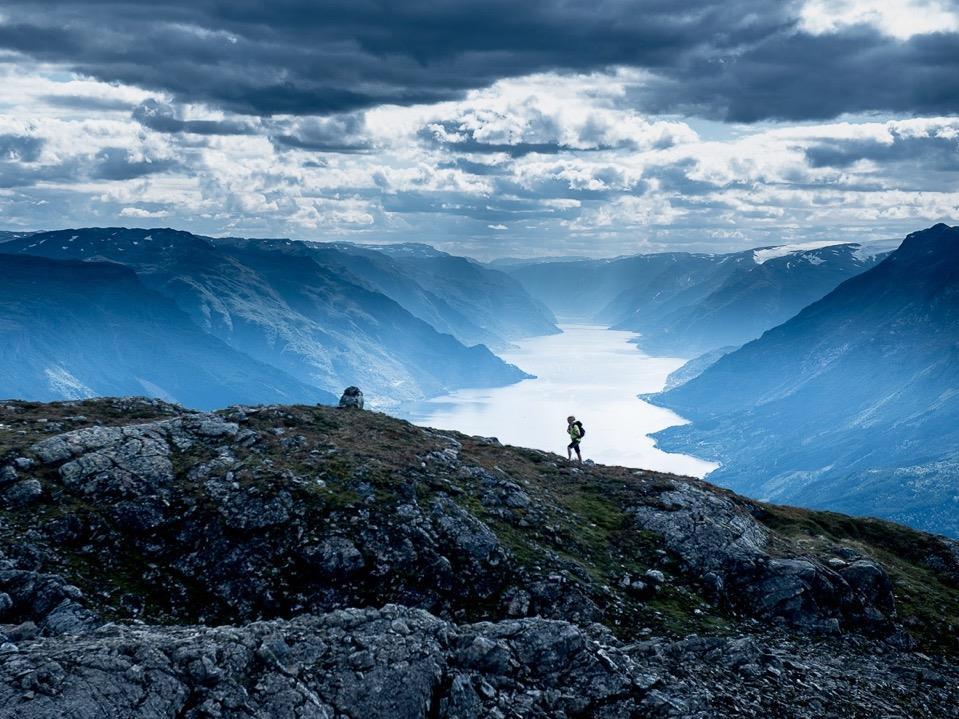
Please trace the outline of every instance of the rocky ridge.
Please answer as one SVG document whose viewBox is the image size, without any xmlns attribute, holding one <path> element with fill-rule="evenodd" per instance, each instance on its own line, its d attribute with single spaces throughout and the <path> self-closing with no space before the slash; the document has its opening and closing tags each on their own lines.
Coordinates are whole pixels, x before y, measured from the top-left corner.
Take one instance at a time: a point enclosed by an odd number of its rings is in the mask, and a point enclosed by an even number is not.
<svg viewBox="0 0 959 719">
<path fill-rule="evenodd" d="M 584 716 L 959 716 L 956 626 L 959 622 L 959 550 L 956 543 L 895 525 L 755 503 L 697 480 L 617 467 L 574 466 L 549 453 L 503 446 L 494 439 L 423 429 L 376 413 L 324 407 L 237 407 L 201 414 L 155 400 L 119 399 L 42 404 L 9 401 L 0 411 L 0 717 L 85 716 L 363 717 Z"/>
</svg>

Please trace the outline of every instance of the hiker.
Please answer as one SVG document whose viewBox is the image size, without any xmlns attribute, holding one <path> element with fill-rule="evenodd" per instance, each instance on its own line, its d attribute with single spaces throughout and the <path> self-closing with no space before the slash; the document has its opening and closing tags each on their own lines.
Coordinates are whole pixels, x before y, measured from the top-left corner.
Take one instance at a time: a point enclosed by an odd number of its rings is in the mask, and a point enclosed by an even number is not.
<svg viewBox="0 0 959 719">
<path fill-rule="evenodd" d="M 572 452 L 575 451 L 579 462 L 582 463 L 582 458 L 580 450 L 580 441 L 586 433 L 581 421 L 576 420 L 574 416 L 567 417 L 568 424 L 567 431 L 571 440 L 567 448 L 568 458 L 571 462 L 572 456 Z"/>
</svg>

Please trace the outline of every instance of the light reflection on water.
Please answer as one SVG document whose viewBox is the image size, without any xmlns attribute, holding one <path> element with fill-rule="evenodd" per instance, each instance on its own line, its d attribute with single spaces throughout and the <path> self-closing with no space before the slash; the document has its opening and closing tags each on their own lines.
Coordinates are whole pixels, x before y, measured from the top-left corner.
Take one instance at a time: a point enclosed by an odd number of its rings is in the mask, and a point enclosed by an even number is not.
<svg viewBox="0 0 959 719">
<path fill-rule="evenodd" d="M 683 364 L 684 359 L 647 357 L 628 341 L 632 334 L 586 325 L 565 325 L 563 334 L 520 341 L 517 350 L 501 353 L 503 358 L 537 377 L 507 387 L 463 390 L 408 406 L 395 413 L 419 425 L 456 430 L 473 435 L 496 436 L 504 443 L 553 451 L 565 455 L 567 415 L 573 414 L 585 424 L 587 432 L 582 444 L 584 457 L 600 462 L 702 477 L 717 465 L 686 455 L 666 453 L 656 448 L 647 434 L 684 422 L 674 412 L 641 401 L 636 394 L 660 391 L 668 374 Z"/>
</svg>

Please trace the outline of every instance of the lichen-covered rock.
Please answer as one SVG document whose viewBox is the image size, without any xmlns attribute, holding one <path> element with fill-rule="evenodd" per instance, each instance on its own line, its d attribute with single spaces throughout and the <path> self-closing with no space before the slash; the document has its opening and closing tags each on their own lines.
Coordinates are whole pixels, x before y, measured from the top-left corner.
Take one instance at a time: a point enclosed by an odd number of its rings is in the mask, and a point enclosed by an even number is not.
<svg viewBox="0 0 959 719">
<path fill-rule="evenodd" d="M 35 444 L 31 449 L 45 465 L 58 465 L 59 474 L 65 485 L 88 497 L 107 498 L 137 497 L 144 494 L 165 492 L 173 481 L 172 452 L 190 450 L 199 441 L 206 441 L 235 436 L 238 428 L 234 423 L 226 422 L 216 415 L 186 415 L 171 420 L 121 427 L 89 427 L 58 435 Z"/>
<path fill-rule="evenodd" d="M 350 609 L 320 615 L 213 628 L 107 625 L 83 635 L 23 638 L 0 645 L 0 719 L 38 719 L 55 716 L 154 719 L 162 717 L 361 717 L 365 719 L 462 719 L 511 716 L 544 719 L 656 717 L 790 717 L 810 719 L 826 716 L 903 716 L 953 719 L 959 715 L 959 671 L 920 654 L 878 655 L 843 639 L 820 643 L 769 631 L 756 636 L 656 638 L 624 646 L 603 628 L 535 618 L 456 625 L 419 610 L 389 605 L 379 609 Z"/>
<path fill-rule="evenodd" d="M 750 513 L 746 507 L 730 498 L 690 482 L 672 481 L 672 489 L 660 494 L 657 502 L 634 507 L 630 510 L 640 527 L 662 534 L 668 547 L 676 553 L 687 570 L 701 577 L 716 598 L 731 606 L 761 617 L 777 617 L 794 624 L 829 632 L 848 626 L 868 626 L 878 631 L 888 631 L 896 611 L 892 586 L 882 569 L 870 561 L 856 562 L 841 574 L 825 564 L 808 557 L 776 557 L 771 553 L 769 532 Z"/>
<path fill-rule="evenodd" d="M 18 479 L 18 475 L 16 469 L 12 466 L 7 465 L 7 466 L 0 467 L 0 488 L 15 483 Z"/>
<path fill-rule="evenodd" d="M 26 623 L 37 627 L 46 634 L 52 635 L 84 632 L 101 623 L 95 613 L 82 604 L 83 594 L 78 588 L 66 582 L 61 576 L 25 570 L 8 570 L 0 570 L 0 624 L 19 625 Z"/>
<path fill-rule="evenodd" d="M 366 719 L 456 718 L 504 715 L 547 717 L 581 716 L 601 707 L 607 717 L 633 716 L 642 694 L 633 682 L 634 662 L 620 650 L 592 640 L 573 624 L 535 619 L 457 627 L 418 610 L 389 606 L 379 610 L 346 610 L 320 616 L 257 623 L 238 627 L 134 627 L 108 626 L 84 636 L 22 643 L 17 652 L 0 656 L 0 719 L 30 719 L 55 716 L 153 718 L 178 716 L 263 717 L 362 717 Z"/>
</svg>

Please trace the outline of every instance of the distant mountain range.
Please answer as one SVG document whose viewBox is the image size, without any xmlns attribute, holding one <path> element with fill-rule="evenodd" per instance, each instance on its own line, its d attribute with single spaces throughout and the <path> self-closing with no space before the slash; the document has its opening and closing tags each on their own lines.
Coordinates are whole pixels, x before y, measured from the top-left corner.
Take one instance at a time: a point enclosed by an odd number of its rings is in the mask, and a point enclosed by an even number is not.
<svg viewBox="0 0 959 719">
<path fill-rule="evenodd" d="M 689 279 L 686 289 L 698 284 L 712 267 L 723 262 L 724 256 L 683 253 L 660 253 L 604 260 L 547 261 L 542 263 L 507 265 L 503 268 L 514 276 L 532 296 L 540 300 L 561 318 L 578 321 L 605 321 L 608 306 L 623 294 L 634 292 L 644 295 L 657 295 L 654 287 L 663 283 L 663 278 L 668 278 L 671 295 L 682 288 L 683 278 Z"/>
<path fill-rule="evenodd" d="M 603 260 L 480 263 L 417 244 L 378 246 L 281 240 L 213 239 L 179 231 L 108 228 L 0 234 L 0 396 L 49 400 L 108 394 L 149 394 L 204 409 L 240 402 L 329 402 L 348 383 L 361 386 L 374 406 L 384 407 L 461 388 L 509 384 L 528 375 L 492 354 L 521 338 L 558 332 L 553 314 L 632 331 L 646 353 L 695 358 L 671 375 L 665 392 L 648 398 L 692 421 L 657 434 L 660 446 L 721 462 L 711 479 L 758 498 L 886 518 L 959 537 L 959 228 L 939 225 L 911 235 L 892 253 L 882 244 L 787 245 L 726 254 L 665 253 Z"/>
<path fill-rule="evenodd" d="M 844 281 L 875 265 L 879 256 L 865 254 L 859 244 L 845 244 L 764 256 L 762 250 L 732 257 L 709 274 L 706 285 L 710 292 L 687 303 L 689 290 L 678 293 L 679 303 L 672 299 L 672 308 L 665 312 L 655 310 L 656 305 L 663 306 L 668 300 L 662 297 L 638 302 L 617 317 L 608 307 L 605 312 L 616 329 L 625 329 L 642 333 L 640 342 L 645 352 L 657 355 L 678 354 L 685 356 L 707 352 L 726 346 L 737 346 L 758 337 L 765 331 L 789 319 L 805 307 L 824 296 Z"/>
<path fill-rule="evenodd" d="M 28 236 L 35 233 L 27 232 L 0 231 L 0 243 L 10 240 L 16 239 Z"/>
<path fill-rule="evenodd" d="M 495 350 L 506 349 L 514 339 L 558 333 L 553 314 L 541 303 L 531 298 L 518 281 L 506 273 L 491 269 L 472 260 L 438 251 L 429 246 L 409 243 L 393 245 L 357 245 L 346 243 L 321 243 L 284 240 L 242 240 L 233 242 L 243 247 L 275 250 L 309 258 L 391 298 L 407 310 L 439 331 L 451 334 L 466 345 L 483 344 Z"/>
<path fill-rule="evenodd" d="M 696 377 L 652 399 L 692 420 L 691 424 L 670 428 L 656 435 L 662 448 L 708 457 L 723 464 L 709 479 L 759 498 L 886 518 L 959 537 L 959 228 L 940 225 L 909 235 L 900 248 L 870 269 L 850 279 L 779 326 L 721 358 Z"/>
<path fill-rule="evenodd" d="M 328 397 L 350 383 L 360 385 L 374 405 L 384 406 L 464 387 L 505 385 L 528 376 L 519 369 L 502 361 L 477 340 L 502 347 L 515 337 L 557 331 L 551 314 L 507 275 L 464 259 L 433 252 L 380 253 L 347 246 L 328 246 L 280 241 L 215 240 L 178 231 L 161 229 L 94 228 L 37 233 L 2 242 L 1 252 L 69 261 L 75 273 L 77 259 L 89 265 L 111 263 L 128 267 L 140 284 L 127 286 L 124 302 L 137 304 L 136 291 L 162 296 L 171 302 L 196 329 L 258 366 L 272 368 L 288 389 L 273 392 L 273 384 L 263 383 L 260 401 L 291 401 L 287 392 L 298 386 L 313 388 L 303 398 Z M 24 380 L 20 384 L 0 384 L 0 393 L 49 399 L 52 386 L 43 373 L 32 375 L 34 384 L 17 374 L 25 360 L 9 352 L 3 375 Z M 47 302 L 31 327 L 42 336 L 58 325 L 55 302 Z M 116 351 L 131 354 L 150 351 L 149 333 L 133 333 Z M 74 366 L 63 365 L 62 370 L 96 394 L 105 386 Z M 164 393 L 190 406 L 208 406 L 186 389 L 178 393 L 163 388 Z M 436 278 L 438 262 L 457 268 L 458 274 L 446 283 Z M 28 287 L 39 305 L 45 292 L 42 279 Z M 37 343 L 37 363 L 47 354 Z M 506 302 L 513 310 L 499 312 Z"/>
<path fill-rule="evenodd" d="M 738 346 L 787 319 L 846 280 L 874 265 L 882 255 L 874 248 L 851 243 L 827 246 L 766 248 L 726 254 L 662 253 L 603 260 L 548 262 L 504 267 L 532 294 L 560 316 L 581 321 L 589 321 L 640 334 L 638 344 L 649 354 L 691 357 L 726 346 Z"/>
</svg>

